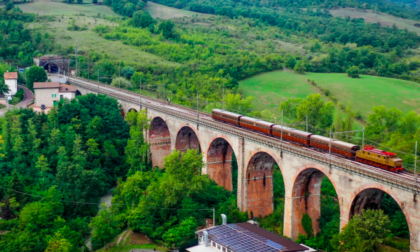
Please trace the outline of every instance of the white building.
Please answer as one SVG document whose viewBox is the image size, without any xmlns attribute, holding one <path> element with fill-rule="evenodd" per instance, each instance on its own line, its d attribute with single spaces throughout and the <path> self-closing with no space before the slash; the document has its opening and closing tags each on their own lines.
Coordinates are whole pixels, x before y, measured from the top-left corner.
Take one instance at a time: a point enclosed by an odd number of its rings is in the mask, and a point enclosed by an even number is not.
<svg viewBox="0 0 420 252">
<path fill-rule="evenodd" d="M 59 101 L 63 99 L 67 99 L 71 100 L 71 99 L 75 98 L 76 88 L 77 87 L 65 84 L 61 84 L 61 86 L 59 82 L 34 82 L 35 102 L 35 106 L 40 107 L 43 105 L 48 108 L 56 105 Z"/>
<path fill-rule="evenodd" d="M 17 86 L 18 74 L 17 72 L 5 72 L 4 74 L 5 84 L 9 87 L 10 91 L 8 94 L 12 95 L 12 96 L 16 94 L 17 90 Z"/>
</svg>

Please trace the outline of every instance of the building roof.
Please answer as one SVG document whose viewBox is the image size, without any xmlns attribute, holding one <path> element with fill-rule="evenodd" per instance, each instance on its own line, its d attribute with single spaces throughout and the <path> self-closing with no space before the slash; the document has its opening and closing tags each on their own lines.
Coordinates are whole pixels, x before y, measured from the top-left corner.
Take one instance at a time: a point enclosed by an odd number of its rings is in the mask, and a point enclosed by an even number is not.
<svg viewBox="0 0 420 252">
<path fill-rule="evenodd" d="M 203 231 L 207 231 L 209 235 L 209 240 L 213 241 L 236 252 L 247 252 L 251 251 L 256 252 L 295 252 L 308 250 L 306 248 L 292 241 L 270 232 L 264 229 L 249 223 L 239 223 L 237 224 L 230 224 L 218 226 L 205 230 L 199 230 L 196 234 L 203 235 Z"/>
<path fill-rule="evenodd" d="M 7 79 L 18 79 L 18 73 L 16 72 L 5 72 L 4 74 L 4 78 Z"/>
<path fill-rule="evenodd" d="M 61 84 L 59 87 L 59 93 L 72 92 L 76 92 L 76 87 L 74 86 L 69 85 L 65 84 Z"/>
<path fill-rule="evenodd" d="M 45 89 L 58 88 L 60 87 L 60 83 L 58 82 L 34 82 L 34 89 Z"/>
</svg>

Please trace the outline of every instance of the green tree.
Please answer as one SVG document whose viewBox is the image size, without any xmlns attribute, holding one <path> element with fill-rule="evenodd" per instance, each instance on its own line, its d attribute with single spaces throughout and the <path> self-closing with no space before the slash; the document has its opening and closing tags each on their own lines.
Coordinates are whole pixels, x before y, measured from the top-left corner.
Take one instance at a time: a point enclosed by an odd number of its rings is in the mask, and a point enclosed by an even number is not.
<svg viewBox="0 0 420 252">
<path fill-rule="evenodd" d="M 299 106 L 297 108 L 297 119 L 298 121 L 302 121 L 306 120 L 306 115 L 308 115 L 308 124 L 313 127 L 318 125 L 318 123 L 322 117 L 323 108 L 325 103 L 322 99 L 320 94 L 312 94 L 308 96 L 306 97 L 308 98 L 303 99 Z"/>
<path fill-rule="evenodd" d="M 0 95 L 3 95 L 9 92 L 10 92 L 10 90 L 9 86 L 4 83 L 6 82 L 0 81 Z"/>
<path fill-rule="evenodd" d="M 304 229 L 306 233 L 306 236 L 309 238 L 313 237 L 314 233 L 312 222 L 312 220 L 310 216 L 306 213 L 305 212 L 302 216 L 301 222 Z"/>
<path fill-rule="evenodd" d="M 359 68 L 357 66 L 354 66 L 350 67 L 347 71 L 348 76 L 352 78 L 359 78 Z"/>
<path fill-rule="evenodd" d="M 253 97 L 249 96 L 245 98 L 240 98 L 242 97 L 238 94 L 232 94 L 230 93 L 226 95 L 225 100 L 225 106 L 226 110 L 241 114 L 248 114 L 252 112 L 253 106 L 251 103 L 253 99 Z"/>
<path fill-rule="evenodd" d="M 198 225 L 195 218 L 194 217 L 190 217 L 184 220 L 177 226 L 168 230 L 168 231 L 164 233 L 163 237 L 162 237 L 167 246 L 172 248 L 179 247 L 183 244 L 195 237 L 194 236 L 194 233 L 198 226 Z"/>
<path fill-rule="evenodd" d="M 92 249 L 96 250 L 102 247 L 112 240 L 116 236 L 118 235 L 119 231 L 119 225 L 117 220 L 114 214 L 103 204 L 102 210 L 99 211 L 98 215 L 93 218 L 89 226 L 92 230 Z"/>
<path fill-rule="evenodd" d="M 382 244 L 384 240 L 390 232 L 389 228 L 391 224 L 387 215 L 386 216 L 382 210 L 368 210 L 364 210 L 361 215 L 355 215 L 342 230 L 342 232 L 335 236 L 332 242 L 333 246 L 336 251 L 345 251 L 354 252 L 358 251 L 363 252 L 377 251 L 378 245 Z"/>
<path fill-rule="evenodd" d="M 118 78 L 114 78 L 111 83 L 111 86 L 122 88 L 124 89 L 129 88 L 132 86 L 130 81 L 122 77 L 116 77 Z"/>
<path fill-rule="evenodd" d="M 298 60 L 294 68 L 294 72 L 300 74 L 304 74 L 305 70 L 305 66 L 303 61 L 299 60 L 299 62 Z"/>
<path fill-rule="evenodd" d="M 288 55 L 285 65 L 286 67 L 290 69 L 294 69 L 296 64 L 296 59 L 292 56 Z"/>
<path fill-rule="evenodd" d="M 26 83 L 28 88 L 32 91 L 33 91 L 33 83 L 36 82 L 44 82 L 48 80 L 47 74 L 45 70 L 41 67 L 36 66 L 32 66 L 26 73 Z"/>
<path fill-rule="evenodd" d="M 72 250 L 73 245 L 66 239 L 62 236 L 60 232 L 56 232 L 53 237 L 49 240 L 47 250 L 46 248 L 45 252 L 71 252 Z"/>
<path fill-rule="evenodd" d="M 293 120 L 297 118 L 297 108 L 300 104 L 302 100 L 303 99 L 297 98 L 293 99 L 289 99 L 286 101 L 281 103 L 280 106 L 280 112 L 283 111 L 283 116 Z"/>
<path fill-rule="evenodd" d="M 175 38 L 175 29 L 174 31 L 175 24 L 170 20 L 165 20 L 160 23 L 158 27 L 158 32 L 161 32 L 166 39 Z"/>
<path fill-rule="evenodd" d="M 151 25 L 155 24 L 156 21 L 151 16 L 148 12 L 138 11 L 136 11 L 133 15 L 133 17 L 130 22 L 132 26 L 143 28 L 147 28 Z"/>
<path fill-rule="evenodd" d="M 150 127 L 148 122 L 147 115 L 145 111 L 136 112 L 134 111 L 129 112 L 127 116 L 127 121 L 130 125 L 130 138 L 127 143 L 125 150 L 127 157 L 127 162 L 130 166 L 131 174 L 132 174 L 136 171 L 143 171 L 150 167 L 148 167 L 150 157 L 148 156 L 150 144 L 146 142 L 144 136 L 144 131 Z"/>
</svg>

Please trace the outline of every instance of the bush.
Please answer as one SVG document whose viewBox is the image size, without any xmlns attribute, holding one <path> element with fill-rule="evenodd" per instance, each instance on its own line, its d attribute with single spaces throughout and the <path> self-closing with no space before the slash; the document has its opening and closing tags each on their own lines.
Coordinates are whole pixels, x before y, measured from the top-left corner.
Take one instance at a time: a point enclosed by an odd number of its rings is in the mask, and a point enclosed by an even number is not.
<svg viewBox="0 0 420 252">
<path fill-rule="evenodd" d="M 360 72 L 358 67 L 357 66 L 353 66 L 347 70 L 347 73 L 349 77 L 354 78 L 359 78 L 359 72 Z"/>
</svg>

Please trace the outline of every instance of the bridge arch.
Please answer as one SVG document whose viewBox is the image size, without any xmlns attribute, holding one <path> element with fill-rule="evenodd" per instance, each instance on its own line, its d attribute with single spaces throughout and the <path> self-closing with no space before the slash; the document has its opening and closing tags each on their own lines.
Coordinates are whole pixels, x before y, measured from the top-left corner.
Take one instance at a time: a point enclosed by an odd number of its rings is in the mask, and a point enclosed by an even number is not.
<svg viewBox="0 0 420 252">
<path fill-rule="evenodd" d="M 384 198 L 386 194 L 395 201 L 398 206 L 402 212 L 405 218 L 408 228 L 410 239 L 410 246 L 415 246 L 412 241 L 416 241 L 417 235 L 419 236 L 417 242 L 420 249 L 420 233 L 418 234 L 414 232 L 416 226 L 411 223 L 410 214 L 407 210 L 406 206 L 406 202 L 402 201 L 399 196 L 393 190 L 381 185 L 375 184 L 369 184 L 357 188 L 352 194 L 350 200 L 348 222 L 355 214 L 361 214 L 362 210 L 369 209 L 380 209 Z"/>
<path fill-rule="evenodd" d="M 150 147 L 152 155 L 152 161 L 153 167 L 163 168 L 163 158 L 171 153 L 171 138 L 169 129 L 167 124 L 165 120 L 160 117 L 155 117 L 150 123 L 151 126 L 149 130 L 149 139 Z"/>
<path fill-rule="evenodd" d="M 75 95 L 77 96 L 81 96 L 82 95 L 81 91 L 77 90 L 76 91 Z"/>
<path fill-rule="evenodd" d="M 207 151 L 207 163 L 206 161 L 207 169 L 207 173 L 218 185 L 222 186 L 231 192 L 233 189 L 233 182 L 232 171 L 232 160 L 234 153 L 232 145 L 229 141 L 222 137 L 217 137 L 212 140 L 210 145 Z"/>
<path fill-rule="evenodd" d="M 245 176 L 246 200 L 246 210 L 251 217 L 251 210 L 253 217 L 265 217 L 274 212 L 273 177 L 273 171 L 274 165 L 278 163 L 274 156 L 268 152 L 260 151 L 252 155 L 246 164 L 247 164 Z"/>
<path fill-rule="evenodd" d="M 300 168 L 293 179 L 291 199 L 292 198 L 292 239 L 296 239 L 299 234 L 306 234 L 306 233 L 302 225 L 302 218 L 304 214 L 308 214 L 312 220 L 312 227 L 315 235 L 320 231 L 319 222 L 321 215 L 321 188 L 322 182 L 325 176 L 330 180 L 337 195 L 337 199 L 340 199 L 339 188 L 335 181 L 324 167 L 313 163 L 309 163 Z M 340 210 L 341 212 L 341 205 Z"/>
<path fill-rule="evenodd" d="M 128 113 L 132 111 L 135 111 L 137 113 L 138 112 L 137 109 L 133 108 L 130 108 L 128 111 Z"/>
<path fill-rule="evenodd" d="M 181 151 L 181 152 L 185 152 L 189 149 L 197 149 L 199 153 L 200 151 L 201 153 L 201 144 L 197 134 L 196 133 L 191 127 L 187 126 L 182 126 L 178 131 L 175 141 L 175 149 Z"/>
</svg>

